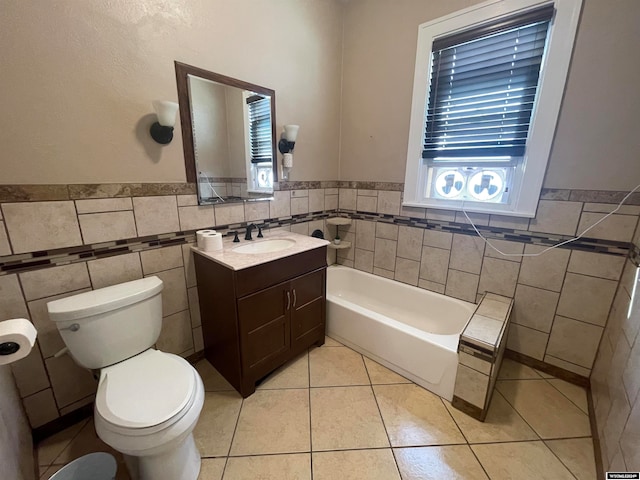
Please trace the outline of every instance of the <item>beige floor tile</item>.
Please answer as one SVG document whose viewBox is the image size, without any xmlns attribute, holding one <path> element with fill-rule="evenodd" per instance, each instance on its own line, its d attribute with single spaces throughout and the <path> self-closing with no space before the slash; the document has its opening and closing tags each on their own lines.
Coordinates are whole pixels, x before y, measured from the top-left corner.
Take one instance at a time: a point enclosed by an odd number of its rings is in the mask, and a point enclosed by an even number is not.
<svg viewBox="0 0 640 480">
<path fill-rule="evenodd" d="M 312 387 L 325 386 L 369 385 L 369 379 L 363 362 L 362 355 L 346 347 L 334 347 L 332 348 L 318 348 L 314 349 L 309 352 L 310 371 L 310 381 Z"/>
<path fill-rule="evenodd" d="M 376 397 L 392 446 L 421 446 L 465 443 L 465 439 L 449 414 L 442 401 L 439 397 L 413 384 L 406 385 L 377 385 L 373 387 Z"/>
<path fill-rule="evenodd" d="M 497 381 L 497 389 L 536 432 L 543 439 L 590 436 L 590 426 L 588 416 L 545 380 L 527 380 L 505 381 Z"/>
<path fill-rule="evenodd" d="M 80 431 L 53 462 L 55 465 L 68 463 L 75 459 L 92 452 L 105 452 L 110 453 L 118 459 L 121 458 L 121 454 L 113 449 L 102 441 L 97 435 L 95 431 L 93 416 L 82 428 Z"/>
<path fill-rule="evenodd" d="M 585 388 L 572 384 L 560 379 L 549 379 L 548 382 L 568 398 L 586 414 L 588 415 L 588 410 L 587 393 Z"/>
<path fill-rule="evenodd" d="M 468 446 L 464 445 L 453 445 L 454 446 L 406 448 L 400 448 L 394 449 L 395 457 L 403 480 L 425 480 L 429 479 L 466 480 L 489 480 L 480 464 Z"/>
<path fill-rule="evenodd" d="M 411 381 L 394 372 L 386 367 L 364 356 L 363 357 L 367 371 L 372 384 L 388 384 L 411 383 Z"/>
<path fill-rule="evenodd" d="M 220 373 L 205 359 L 204 359 L 196 363 L 195 367 L 203 380 L 205 391 L 230 391 L 234 389 Z"/>
<path fill-rule="evenodd" d="M 377 450 L 363 450 L 328 452 L 313 453 L 313 480 L 401 480 L 391 449 L 379 449 Z"/>
<path fill-rule="evenodd" d="M 309 400 L 309 393 L 307 389 L 287 389 L 285 390 L 268 390 L 258 391 L 244 400 L 231 449 L 231 455 L 252 455 L 272 453 L 289 453 L 310 451 Z"/>
<path fill-rule="evenodd" d="M 281 367 L 268 376 L 257 388 L 262 389 L 304 388 L 309 388 L 309 370 L 308 353 L 306 352 Z"/>
<path fill-rule="evenodd" d="M 72 426 L 38 443 L 36 447 L 38 466 L 45 467 L 51 465 L 54 461 L 86 424 L 91 419 L 85 419 Z M 41 468 L 41 472 L 43 472 L 47 469 Z"/>
<path fill-rule="evenodd" d="M 530 440 L 538 440 L 539 438 L 534 432 L 499 392 L 495 391 L 493 395 L 485 422 L 481 422 L 453 407 L 450 403 L 445 401 L 445 405 L 450 412 L 469 443 L 483 443 Z"/>
<path fill-rule="evenodd" d="M 580 439 L 570 439 L 546 441 L 547 447 L 551 449 L 561 461 L 574 475 L 579 480 L 591 480 L 596 478 L 596 470 L 593 445 L 591 438 L 582 438 Z"/>
<path fill-rule="evenodd" d="M 507 479 L 530 480 L 575 480 L 571 473 L 541 441 L 534 442 L 524 442 L 472 445 L 471 447 L 490 478 L 498 480 Z"/>
<path fill-rule="evenodd" d="M 498 379 L 539 379 L 542 377 L 532 368 L 510 359 L 504 358 L 500 369 Z"/>
<path fill-rule="evenodd" d="M 194 430 L 194 438 L 202 456 L 224 456 L 228 455 L 234 432 L 242 403 L 242 399 L 238 393 L 234 392 L 206 392 L 204 406 L 197 424 Z"/>
<path fill-rule="evenodd" d="M 385 431 L 371 387 L 362 386 L 358 387 L 311 388 L 311 417 L 312 445 L 313 451 L 341 449 L 362 448 L 389 447 L 389 443 Z"/>
<path fill-rule="evenodd" d="M 225 471 L 224 480 L 311 480 L 311 456 L 308 452 L 304 454 L 272 455 L 229 458 Z"/>
<path fill-rule="evenodd" d="M 201 461 L 201 469 L 197 480 L 221 480 L 227 459 L 225 458 L 203 458 Z"/>
<path fill-rule="evenodd" d="M 345 346 L 332 338 L 328 336 L 325 336 L 325 342 L 323 346 L 328 347 L 343 346 Z"/>
</svg>

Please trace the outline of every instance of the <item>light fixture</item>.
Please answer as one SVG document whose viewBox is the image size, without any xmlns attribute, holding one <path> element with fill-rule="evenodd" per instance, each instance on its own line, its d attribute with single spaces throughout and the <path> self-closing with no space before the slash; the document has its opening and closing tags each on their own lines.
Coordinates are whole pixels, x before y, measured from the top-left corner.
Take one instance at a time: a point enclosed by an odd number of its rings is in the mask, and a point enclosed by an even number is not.
<svg viewBox="0 0 640 480">
<path fill-rule="evenodd" d="M 160 144 L 167 144 L 171 142 L 173 138 L 173 132 L 176 119 L 176 115 L 179 106 L 176 102 L 156 100 L 152 102 L 158 121 L 152 124 L 150 130 L 150 134 L 155 141 Z"/>
<path fill-rule="evenodd" d="M 299 125 L 285 125 L 283 128 L 283 133 L 281 134 L 281 138 L 278 144 L 278 148 L 281 154 L 283 154 L 282 167 L 282 178 L 287 181 L 289 172 L 292 167 L 293 157 L 291 152 L 293 151 L 299 129 Z"/>
</svg>

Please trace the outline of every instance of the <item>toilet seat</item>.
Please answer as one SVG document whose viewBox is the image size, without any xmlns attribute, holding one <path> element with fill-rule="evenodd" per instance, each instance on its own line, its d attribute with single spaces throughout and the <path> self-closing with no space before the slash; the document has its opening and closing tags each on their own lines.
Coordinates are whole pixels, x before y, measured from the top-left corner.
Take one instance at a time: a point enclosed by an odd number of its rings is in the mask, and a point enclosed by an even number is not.
<svg viewBox="0 0 640 480">
<path fill-rule="evenodd" d="M 148 435 L 168 427 L 176 422 L 190 410 L 194 401 L 197 384 L 197 371 L 185 360 L 179 356 L 150 349 L 121 363 L 102 369 L 95 404 L 96 413 L 105 421 L 109 430 L 126 435 Z"/>
</svg>

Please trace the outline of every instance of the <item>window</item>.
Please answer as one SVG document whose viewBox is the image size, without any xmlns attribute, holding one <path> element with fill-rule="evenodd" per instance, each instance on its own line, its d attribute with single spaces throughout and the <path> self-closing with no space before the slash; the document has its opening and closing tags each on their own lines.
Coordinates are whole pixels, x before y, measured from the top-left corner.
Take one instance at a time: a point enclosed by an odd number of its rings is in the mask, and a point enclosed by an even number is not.
<svg viewBox="0 0 640 480">
<path fill-rule="evenodd" d="M 405 185 L 404 205 L 501 213 L 507 215 L 534 216 L 550 149 L 567 72 L 581 4 L 581 0 L 571 0 L 553 3 L 530 0 L 506 0 L 489 2 L 420 26 Z"/>
<path fill-rule="evenodd" d="M 250 167 L 250 191 L 270 191 L 273 187 L 273 179 L 272 160 L 273 152 L 271 118 L 271 101 L 270 97 L 254 94 L 250 94 L 246 99 L 248 114 L 249 129 Z"/>
</svg>

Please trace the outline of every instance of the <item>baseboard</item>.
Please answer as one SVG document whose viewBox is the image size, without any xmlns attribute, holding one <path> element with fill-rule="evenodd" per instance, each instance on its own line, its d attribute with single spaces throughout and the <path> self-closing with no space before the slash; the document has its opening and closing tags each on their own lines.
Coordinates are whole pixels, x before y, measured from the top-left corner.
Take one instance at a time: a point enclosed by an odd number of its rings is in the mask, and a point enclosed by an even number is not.
<svg viewBox="0 0 640 480">
<path fill-rule="evenodd" d="M 605 478 L 604 468 L 598 432 L 597 423 L 593 401 L 591 386 L 587 387 L 587 395 L 589 418 L 590 426 L 592 437 L 597 477 L 601 479 Z"/>
<path fill-rule="evenodd" d="M 587 388 L 590 388 L 590 383 L 589 378 L 550 364 L 544 362 L 515 351 L 507 349 L 505 352 L 505 357 L 554 376 L 555 377 L 576 385 Z"/>
<path fill-rule="evenodd" d="M 67 428 L 72 426 L 80 421 L 93 415 L 93 402 L 83 406 L 39 427 L 32 429 L 32 435 L 34 443 L 37 443 Z"/>
</svg>

